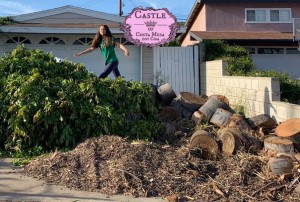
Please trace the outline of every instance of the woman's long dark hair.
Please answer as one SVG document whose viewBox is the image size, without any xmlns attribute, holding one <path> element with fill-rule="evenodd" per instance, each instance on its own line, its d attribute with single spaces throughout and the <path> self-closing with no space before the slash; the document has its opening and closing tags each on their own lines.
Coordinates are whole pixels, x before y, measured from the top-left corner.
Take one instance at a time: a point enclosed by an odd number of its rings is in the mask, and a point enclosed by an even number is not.
<svg viewBox="0 0 300 202">
<path fill-rule="evenodd" d="M 94 37 L 93 41 L 92 42 L 91 47 L 95 47 L 93 48 L 99 47 L 102 41 L 103 39 L 104 41 L 104 45 L 105 47 L 109 46 L 110 42 L 111 38 L 112 40 L 112 35 L 110 30 L 108 26 L 107 25 L 101 25 L 98 30 Z M 104 36 L 101 35 L 99 31 L 99 30 L 101 26 L 103 26 L 105 28 L 106 32 Z"/>
</svg>

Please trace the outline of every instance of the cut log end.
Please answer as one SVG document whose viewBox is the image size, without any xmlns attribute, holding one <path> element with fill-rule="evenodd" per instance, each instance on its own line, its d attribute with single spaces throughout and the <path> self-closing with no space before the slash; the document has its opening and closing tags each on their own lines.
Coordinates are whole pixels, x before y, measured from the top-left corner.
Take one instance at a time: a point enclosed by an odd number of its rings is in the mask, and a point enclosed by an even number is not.
<svg viewBox="0 0 300 202">
<path fill-rule="evenodd" d="M 181 117 L 181 115 L 179 111 L 171 107 L 167 107 L 167 108 L 162 109 L 159 114 L 160 120 L 163 122 L 172 122 L 180 119 Z"/>
<path fill-rule="evenodd" d="M 292 141 L 296 143 L 300 143 L 300 118 L 293 118 L 286 121 L 281 123 L 281 124 L 277 126 L 275 130 L 275 134 L 280 137 L 288 138 Z"/>
<path fill-rule="evenodd" d="M 233 154 L 242 147 L 242 143 L 241 139 L 237 137 L 237 136 L 232 133 L 222 133 L 220 136 L 220 138 L 222 142 L 222 152 L 228 155 L 232 155 Z"/>
<path fill-rule="evenodd" d="M 194 112 L 198 110 L 204 103 L 205 105 L 206 99 L 202 98 L 201 97 L 189 92 L 180 92 L 180 100 L 179 100 L 181 104 L 182 105 L 188 110 L 192 112 Z"/>
<path fill-rule="evenodd" d="M 218 135 L 222 143 L 222 150 L 224 154 L 230 155 L 234 154 L 239 150 L 245 149 L 248 152 L 254 153 L 258 153 L 262 148 L 263 146 L 261 141 L 253 136 L 250 136 L 249 134 L 241 132 L 238 128 L 225 128 L 218 131 Z"/>
<path fill-rule="evenodd" d="M 209 158 L 216 158 L 217 155 L 219 150 L 218 148 L 219 148 L 218 144 L 215 138 L 210 134 L 207 131 L 201 130 L 197 131 L 192 135 L 190 142 L 190 148 L 199 149 L 201 150 L 204 157 Z"/>
</svg>

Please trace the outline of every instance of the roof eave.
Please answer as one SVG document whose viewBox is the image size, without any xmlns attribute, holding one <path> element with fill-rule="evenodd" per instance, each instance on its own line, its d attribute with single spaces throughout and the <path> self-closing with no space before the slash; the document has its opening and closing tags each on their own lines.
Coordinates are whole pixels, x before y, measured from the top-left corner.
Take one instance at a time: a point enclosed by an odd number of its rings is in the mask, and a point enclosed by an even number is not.
<svg viewBox="0 0 300 202">
<path fill-rule="evenodd" d="M 98 27 L 90 28 L 86 28 L 80 27 L 76 28 L 58 27 L 37 27 L 33 26 L 23 27 L 11 25 L 7 26 L 0 26 L 2 32 L 5 33 L 19 33 L 46 34 L 94 34 L 98 31 Z M 123 34 L 124 32 L 119 28 L 109 28 L 113 35 L 114 34 Z M 181 28 L 177 31 L 178 35 L 186 32 L 186 27 L 179 27 Z"/>
<path fill-rule="evenodd" d="M 78 7 L 67 5 L 65 6 L 47 10 L 40 11 L 32 13 L 17 15 L 12 17 L 15 21 L 22 22 L 34 19 L 41 18 L 58 14 L 64 13 L 66 12 L 77 13 L 79 14 L 102 19 L 109 20 L 117 22 L 122 22 L 124 21 L 124 17 L 122 16 L 115 15 L 101 12 L 93 10 L 86 9 Z"/>
<path fill-rule="evenodd" d="M 43 27 L 28 27 L 8 26 L 0 26 L 1 27 L 1 31 L 7 33 L 20 33 L 25 34 L 23 33 L 34 34 L 80 34 L 94 34 L 96 33 L 98 28 L 97 27 L 93 28 L 63 28 Z M 114 34 L 122 34 L 125 33 L 119 29 L 121 28 L 110 28 L 111 32 Z"/>
<path fill-rule="evenodd" d="M 192 28 L 191 27 L 195 20 L 199 12 L 200 11 L 203 4 L 202 5 L 201 0 L 196 0 L 193 6 L 185 24 L 186 30 L 188 31 Z M 179 38 L 179 42 L 182 43 L 187 34 L 187 32 L 185 33 L 183 33 Z"/>
</svg>

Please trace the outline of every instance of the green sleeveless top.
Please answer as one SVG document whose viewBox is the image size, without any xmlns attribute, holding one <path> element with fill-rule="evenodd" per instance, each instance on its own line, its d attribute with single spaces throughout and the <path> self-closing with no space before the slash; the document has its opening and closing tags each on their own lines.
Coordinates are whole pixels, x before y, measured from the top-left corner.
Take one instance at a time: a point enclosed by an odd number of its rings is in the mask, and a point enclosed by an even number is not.
<svg viewBox="0 0 300 202">
<path fill-rule="evenodd" d="M 115 61 L 119 60 L 118 59 L 115 52 L 114 47 L 115 49 L 115 39 L 112 37 L 110 41 L 110 43 L 106 48 L 104 45 L 104 41 L 103 39 L 99 47 L 101 50 L 102 55 L 104 56 L 104 60 L 105 64 L 106 65 L 111 62 Z"/>
</svg>

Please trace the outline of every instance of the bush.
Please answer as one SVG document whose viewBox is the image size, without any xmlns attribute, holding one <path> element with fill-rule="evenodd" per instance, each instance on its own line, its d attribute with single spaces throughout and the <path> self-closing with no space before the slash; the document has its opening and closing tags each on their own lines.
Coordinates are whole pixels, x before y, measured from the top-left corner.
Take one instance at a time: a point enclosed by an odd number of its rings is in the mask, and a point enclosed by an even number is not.
<svg viewBox="0 0 300 202">
<path fill-rule="evenodd" d="M 240 76 L 244 75 L 248 72 L 254 70 L 255 68 L 254 64 L 247 50 L 244 48 L 240 46 L 230 46 L 223 41 L 221 40 L 204 40 L 203 42 L 205 46 L 205 57 L 206 61 L 216 60 L 221 59 L 227 61 L 227 68 L 226 70 L 228 71 L 229 75 L 238 75 Z"/>
<path fill-rule="evenodd" d="M 57 62 L 52 54 L 46 54 L 39 50 L 29 50 L 19 45 L 15 50 L 6 56 L 0 57 L 0 122 L 0 150 L 4 148 L 8 149 L 21 150 L 32 148 L 38 146 L 49 149 L 75 146 L 79 142 L 86 138 L 98 136 L 104 134 L 113 134 L 130 138 L 152 139 L 161 132 L 162 127 L 158 120 L 158 111 L 151 99 L 152 87 L 148 84 L 131 81 L 127 81 L 123 78 L 112 80 L 108 78 L 100 79 L 88 72 L 86 68 L 81 64 L 65 61 Z M 128 119 L 134 115 L 138 115 L 138 119 Z M 141 127 L 131 127 L 136 124 Z"/>
<path fill-rule="evenodd" d="M 227 67 L 226 69 L 229 74 L 230 75 L 241 76 L 245 75 L 249 72 L 253 71 L 254 69 L 254 64 L 252 59 L 246 56 L 242 56 L 238 57 L 228 57 L 225 59 L 227 62 Z"/>
<path fill-rule="evenodd" d="M 220 59 L 224 59 L 224 56 L 226 56 L 226 45 L 223 41 L 219 40 L 204 40 L 203 43 L 205 46 L 205 60 L 208 61 L 216 60 Z"/>
</svg>

